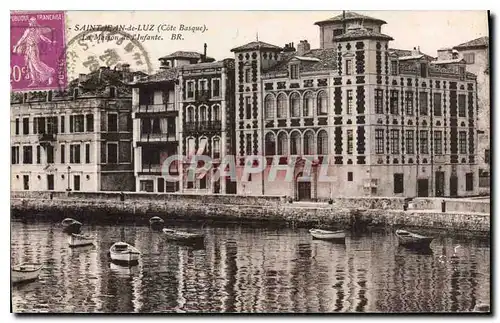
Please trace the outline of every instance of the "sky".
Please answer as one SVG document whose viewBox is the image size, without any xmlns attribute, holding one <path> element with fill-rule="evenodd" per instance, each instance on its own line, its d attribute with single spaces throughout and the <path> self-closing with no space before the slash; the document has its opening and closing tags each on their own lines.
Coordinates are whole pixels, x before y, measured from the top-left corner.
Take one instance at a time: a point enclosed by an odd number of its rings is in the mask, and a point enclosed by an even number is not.
<svg viewBox="0 0 500 323">
<path fill-rule="evenodd" d="M 292 42 L 296 44 L 301 40 L 307 39 L 313 48 L 319 48 L 319 27 L 313 23 L 342 13 L 342 11 L 68 11 L 67 16 L 67 41 L 78 35 L 83 25 L 96 24 L 132 24 L 157 29 L 160 24 L 175 26 L 178 31 L 180 25 L 206 28 L 205 32 L 182 32 L 183 40 L 171 40 L 172 34 L 178 33 L 169 31 L 159 32 L 153 31 L 140 34 L 161 35 L 165 40 L 148 40 L 142 43 L 155 71 L 159 66 L 158 58 L 178 50 L 182 50 L 203 52 L 203 44 L 207 43 L 207 55 L 219 59 L 234 57 L 231 49 L 257 39 L 280 46 Z M 432 56 L 437 56 L 437 49 L 452 46 L 483 36 L 488 36 L 487 11 L 355 11 L 362 14 L 381 19 L 388 23 L 382 27 L 382 32 L 395 38 L 389 45 L 394 48 L 409 49 L 420 46 L 421 51 Z M 100 56 L 106 48 L 101 45 L 82 53 L 81 48 L 76 47 L 77 62 L 73 73 L 84 72 L 86 68 L 81 65 L 90 52 Z M 122 60 L 133 61 L 130 56 Z M 123 50 L 124 45 L 118 50 Z"/>
</svg>

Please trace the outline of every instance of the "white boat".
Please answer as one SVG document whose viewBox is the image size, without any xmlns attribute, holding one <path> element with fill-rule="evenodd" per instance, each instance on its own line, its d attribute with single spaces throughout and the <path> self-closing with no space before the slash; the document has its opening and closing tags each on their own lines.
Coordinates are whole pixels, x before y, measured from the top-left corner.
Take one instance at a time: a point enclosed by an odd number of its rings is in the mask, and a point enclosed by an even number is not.
<svg viewBox="0 0 500 323">
<path fill-rule="evenodd" d="M 138 262 L 139 258 L 140 258 L 141 254 L 139 250 L 133 246 L 125 242 L 117 242 L 112 245 L 109 252 L 111 257 L 112 261 L 128 263 L 133 263 Z"/>
<path fill-rule="evenodd" d="M 86 246 L 94 244 L 95 237 L 81 234 L 76 234 L 74 233 L 70 235 L 69 240 L 69 246 L 71 247 L 75 247 Z"/>
<path fill-rule="evenodd" d="M 404 230 L 399 229 L 401 230 L 396 230 L 396 235 L 398 238 L 399 244 L 405 246 L 411 247 L 428 248 L 434 237 L 430 237 L 421 235 Z"/>
<path fill-rule="evenodd" d="M 346 234 L 343 230 L 331 231 L 319 229 L 310 229 L 309 231 L 312 236 L 316 239 L 327 240 L 335 240 L 344 241 L 345 239 Z"/>
<path fill-rule="evenodd" d="M 38 279 L 40 273 L 43 266 L 39 264 L 22 263 L 11 268 L 11 279 L 13 284 L 17 283 L 33 281 Z"/>
</svg>

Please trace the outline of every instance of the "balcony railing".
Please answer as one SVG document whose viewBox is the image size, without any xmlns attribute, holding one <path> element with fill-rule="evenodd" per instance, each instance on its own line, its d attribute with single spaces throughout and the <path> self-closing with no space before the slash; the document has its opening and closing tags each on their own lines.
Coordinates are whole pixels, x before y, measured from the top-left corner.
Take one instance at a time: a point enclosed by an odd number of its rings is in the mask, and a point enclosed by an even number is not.
<svg viewBox="0 0 500 323">
<path fill-rule="evenodd" d="M 174 112 L 178 111 L 178 107 L 173 103 L 168 103 L 164 104 L 154 104 L 146 105 L 142 104 L 136 105 L 134 107 L 134 112 L 141 113 L 155 113 L 170 112 Z"/>
<path fill-rule="evenodd" d="M 56 141 L 56 135 L 53 133 L 39 133 L 38 136 L 39 142 L 51 142 Z"/>
<path fill-rule="evenodd" d="M 185 131 L 220 131 L 222 127 L 220 126 L 222 125 L 221 121 L 203 121 L 199 122 L 190 122 L 186 123 L 185 127 Z"/>
<path fill-rule="evenodd" d="M 141 164 L 141 169 L 140 171 L 144 173 L 158 173 L 162 171 L 162 165 L 158 164 L 143 164 L 142 166 Z"/>
<path fill-rule="evenodd" d="M 173 142 L 178 141 L 177 134 L 178 133 L 141 133 L 140 135 L 140 139 L 138 139 L 142 142 Z"/>
</svg>

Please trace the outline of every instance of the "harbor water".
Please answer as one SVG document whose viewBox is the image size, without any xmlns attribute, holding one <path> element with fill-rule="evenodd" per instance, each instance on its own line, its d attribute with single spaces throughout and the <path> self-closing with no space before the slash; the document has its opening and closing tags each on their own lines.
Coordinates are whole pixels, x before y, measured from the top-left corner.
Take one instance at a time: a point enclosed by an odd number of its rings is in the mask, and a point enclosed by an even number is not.
<svg viewBox="0 0 500 323">
<path fill-rule="evenodd" d="M 68 248 L 68 237 L 57 223 L 48 222 L 13 222 L 11 228 L 11 265 L 26 262 L 36 262 L 45 265 L 37 281 L 12 287 L 12 308 L 14 312 L 95 312 L 99 313 L 148 312 L 204 312 L 208 313 L 231 312 L 258 313 L 337 312 L 470 312 L 477 304 L 490 302 L 490 241 L 444 235 L 436 237 L 428 251 L 413 251 L 398 246 L 397 238 L 390 229 L 359 233 L 347 232 L 345 245 L 312 239 L 307 228 L 269 227 L 246 224 L 222 224 L 203 226 L 192 223 L 175 223 L 178 228 L 203 230 L 206 235 L 204 246 L 193 247 L 166 241 L 161 232 L 152 231 L 147 225 L 131 224 L 116 225 L 84 223 L 82 233 L 96 236 L 95 246 L 76 248 Z M 111 264 L 108 253 L 110 246 L 117 241 L 125 241 L 137 247 L 143 254 L 137 266 L 127 267 Z"/>
</svg>

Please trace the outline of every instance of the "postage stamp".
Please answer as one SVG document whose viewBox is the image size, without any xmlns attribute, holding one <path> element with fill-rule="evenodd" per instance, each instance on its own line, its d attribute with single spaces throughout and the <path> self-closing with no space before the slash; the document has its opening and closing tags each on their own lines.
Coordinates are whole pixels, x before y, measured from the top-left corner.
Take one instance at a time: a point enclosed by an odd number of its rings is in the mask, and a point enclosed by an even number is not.
<svg viewBox="0 0 500 323">
<path fill-rule="evenodd" d="M 67 77 L 65 47 L 66 46 L 65 35 L 65 13 L 62 11 L 31 11 L 29 12 L 11 12 L 11 46 L 10 50 L 11 56 L 10 75 L 11 91 L 49 90 L 67 87 Z"/>
</svg>

